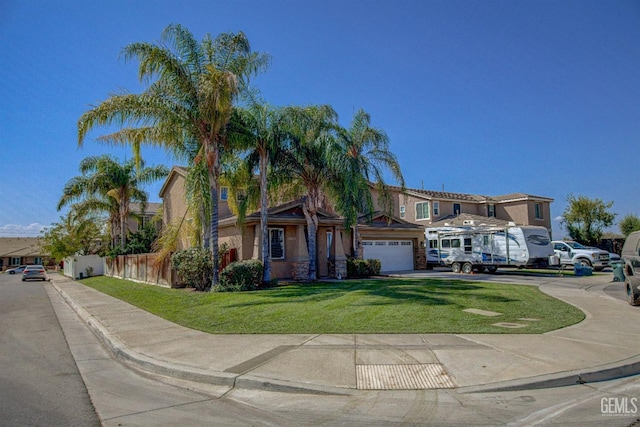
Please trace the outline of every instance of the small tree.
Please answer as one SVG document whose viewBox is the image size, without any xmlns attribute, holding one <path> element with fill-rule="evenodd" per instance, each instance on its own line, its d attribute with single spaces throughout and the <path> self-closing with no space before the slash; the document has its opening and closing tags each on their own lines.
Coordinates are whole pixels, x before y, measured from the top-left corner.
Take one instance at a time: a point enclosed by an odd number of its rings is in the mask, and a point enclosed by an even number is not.
<svg viewBox="0 0 640 427">
<path fill-rule="evenodd" d="M 602 238 L 603 229 L 612 225 L 616 215 L 608 210 L 613 206 L 613 202 L 606 203 L 599 199 L 590 199 L 585 196 L 574 196 L 571 194 L 567 197 L 568 205 L 562 216 L 562 223 L 567 229 L 571 237 L 575 240 L 586 245 L 596 245 Z"/>
<path fill-rule="evenodd" d="M 85 255 L 99 253 L 107 247 L 109 239 L 105 229 L 104 219 L 96 216 L 85 216 L 78 214 L 73 208 L 66 216 L 60 217 L 60 222 L 51 224 L 51 226 L 44 230 L 40 238 L 42 249 L 47 253 L 57 262 L 65 258 L 76 254 Z"/>
<path fill-rule="evenodd" d="M 628 214 L 620 220 L 619 225 L 620 230 L 624 236 L 628 236 L 632 232 L 640 230 L 640 218 L 636 215 L 632 214 Z"/>
</svg>

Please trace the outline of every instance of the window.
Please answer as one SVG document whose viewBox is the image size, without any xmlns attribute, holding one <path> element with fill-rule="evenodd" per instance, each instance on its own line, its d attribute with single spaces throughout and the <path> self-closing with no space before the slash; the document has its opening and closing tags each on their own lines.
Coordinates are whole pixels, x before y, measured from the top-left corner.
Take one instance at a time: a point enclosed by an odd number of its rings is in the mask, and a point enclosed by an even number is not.
<svg viewBox="0 0 640 427">
<path fill-rule="evenodd" d="M 332 251 L 332 247 L 333 233 L 331 232 L 327 232 L 327 259 L 329 259 L 331 251 Z"/>
<path fill-rule="evenodd" d="M 403 205 L 401 206 L 400 207 L 400 218 L 405 218 L 406 210 L 405 206 Z"/>
<path fill-rule="evenodd" d="M 419 203 L 416 203 L 416 220 L 423 220 L 428 219 L 430 218 L 429 207 L 429 202 L 423 202 Z"/>
<path fill-rule="evenodd" d="M 220 189 L 220 199 L 223 201 L 227 201 L 228 199 L 228 192 L 229 188 L 224 186 L 223 185 Z"/>
<path fill-rule="evenodd" d="M 461 207 L 460 203 L 454 203 L 453 206 L 453 214 L 456 215 L 460 215 L 461 211 Z"/>
<path fill-rule="evenodd" d="M 439 216 L 439 203 L 438 201 L 434 201 L 433 204 L 433 212 L 434 216 Z"/>
<path fill-rule="evenodd" d="M 452 239 L 451 242 L 451 247 L 454 248 L 460 248 L 460 240 L 458 239 Z"/>
<path fill-rule="evenodd" d="M 449 239 L 445 239 L 441 241 L 442 247 L 443 248 L 450 248 L 451 246 L 451 241 Z"/>
<path fill-rule="evenodd" d="M 472 239 L 470 238 L 465 238 L 464 241 L 464 252 L 467 254 L 471 254 L 472 252 Z"/>
<path fill-rule="evenodd" d="M 438 248 L 438 241 L 436 240 L 429 240 L 429 246 L 431 249 L 435 249 Z"/>
<path fill-rule="evenodd" d="M 542 213 L 540 203 L 535 203 L 534 208 L 535 206 L 535 219 L 543 219 L 542 217 Z"/>
<path fill-rule="evenodd" d="M 496 216 L 495 211 L 495 205 L 493 204 L 488 204 L 487 207 L 487 216 L 490 217 L 494 217 Z"/>
<path fill-rule="evenodd" d="M 21 261 L 21 258 L 17 257 L 11 257 L 10 264 L 11 265 L 20 265 Z"/>
<path fill-rule="evenodd" d="M 269 231 L 269 237 L 270 259 L 284 259 L 284 229 L 280 228 L 270 228 Z"/>
<path fill-rule="evenodd" d="M 43 259 L 40 257 L 35 257 L 34 260 L 34 264 L 39 265 L 43 265 Z"/>
</svg>

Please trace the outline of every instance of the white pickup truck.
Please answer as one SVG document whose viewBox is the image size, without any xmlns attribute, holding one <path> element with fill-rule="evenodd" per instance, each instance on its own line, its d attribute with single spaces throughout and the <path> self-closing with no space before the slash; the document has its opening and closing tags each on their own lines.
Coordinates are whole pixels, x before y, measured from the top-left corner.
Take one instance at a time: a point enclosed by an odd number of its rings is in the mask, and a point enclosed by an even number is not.
<svg viewBox="0 0 640 427">
<path fill-rule="evenodd" d="M 551 241 L 555 253 L 559 258 L 561 264 L 573 266 L 576 262 L 581 265 L 590 267 L 597 271 L 600 271 L 609 266 L 610 260 L 609 252 L 601 250 L 596 248 L 584 246 L 574 241 Z"/>
</svg>

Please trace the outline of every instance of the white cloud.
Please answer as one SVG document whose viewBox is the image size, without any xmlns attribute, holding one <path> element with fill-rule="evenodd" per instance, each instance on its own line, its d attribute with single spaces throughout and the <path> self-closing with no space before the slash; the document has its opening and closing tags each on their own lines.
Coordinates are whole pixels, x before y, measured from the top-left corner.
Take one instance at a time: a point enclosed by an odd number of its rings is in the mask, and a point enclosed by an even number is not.
<svg viewBox="0 0 640 427">
<path fill-rule="evenodd" d="M 40 235 L 42 230 L 47 227 L 38 223 L 34 223 L 27 225 L 12 224 L 0 225 L 0 237 L 36 237 Z"/>
<path fill-rule="evenodd" d="M 554 218 L 553 221 L 560 222 L 564 219 L 563 218 L 562 216 L 558 216 Z"/>
</svg>

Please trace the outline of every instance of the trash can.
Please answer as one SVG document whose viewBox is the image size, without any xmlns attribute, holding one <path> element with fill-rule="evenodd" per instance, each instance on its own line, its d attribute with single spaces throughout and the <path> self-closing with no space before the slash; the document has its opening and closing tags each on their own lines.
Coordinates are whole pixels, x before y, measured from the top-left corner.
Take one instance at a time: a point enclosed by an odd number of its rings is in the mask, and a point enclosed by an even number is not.
<svg viewBox="0 0 640 427">
<path fill-rule="evenodd" d="M 616 282 L 622 282 L 625 280 L 624 269 L 623 270 L 624 264 L 620 261 L 616 261 L 611 263 L 611 266 L 613 270 L 613 274 L 614 276 L 613 281 Z"/>
</svg>

